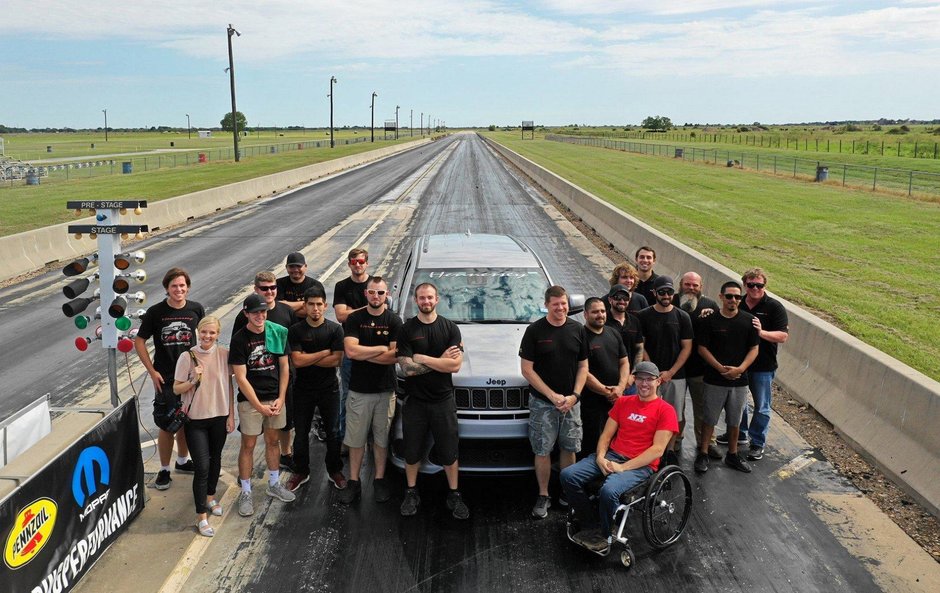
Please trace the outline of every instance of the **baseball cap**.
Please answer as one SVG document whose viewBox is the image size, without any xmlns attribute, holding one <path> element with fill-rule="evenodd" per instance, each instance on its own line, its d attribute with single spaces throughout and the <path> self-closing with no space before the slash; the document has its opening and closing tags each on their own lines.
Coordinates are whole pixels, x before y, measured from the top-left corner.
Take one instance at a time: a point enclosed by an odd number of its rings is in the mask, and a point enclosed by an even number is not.
<svg viewBox="0 0 940 593">
<path fill-rule="evenodd" d="M 249 312 L 268 311 L 268 306 L 263 297 L 255 293 L 246 297 L 243 303 L 243 311 Z"/>
<path fill-rule="evenodd" d="M 630 294 L 630 290 L 624 285 L 620 284 L 616 284 L 610 288 L 608 294 L 608 298 L 616 295 L 622 293 Z"/>
<path fill-rule="evenodd" d="M 669 288 L 674 290 L 674 286 L 672 278 L 668 276 L 658 276 L 653 283 L 653 290 L 655 291 L 664 288 Z"/>
<path fill-rule="evenodd" d="M 643 361 L 636 365 L 634 371 L 634 375 L 638 375 L 643 374 L 650 375 L 656 377 L 660 377 L 660 372 L 657 366 L 653 363 L 649 361 Z"/>
<path fill-rule="evenodd" d="M 306 265 L 305 257 L 302 253 L 296 252 L 292 252 L 287 256 L 286 263 L 287 266 L 294 265 Z"/>
</svg>

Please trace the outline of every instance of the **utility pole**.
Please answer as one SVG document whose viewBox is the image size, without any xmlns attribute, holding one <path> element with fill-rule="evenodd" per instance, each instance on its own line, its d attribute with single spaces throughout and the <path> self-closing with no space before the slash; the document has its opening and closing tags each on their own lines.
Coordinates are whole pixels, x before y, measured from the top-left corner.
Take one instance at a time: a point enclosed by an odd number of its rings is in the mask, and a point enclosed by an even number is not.
<svg viewBox="0 0 940 593">
<path fill-rule="evenodd" d="M 338 82 L 335 76 L 331 76 L 330 83 L 330 91 L 329 95 L 330 101 L 330 147 L 335 148 L 334 135 L 333 110 L 333 87 L 334 83 Z"/>
<path fill-rule="evenodd" d="M 108 132 L 107 113 L 107 109 L 103 109 L 104 119 L 104 124 L 105 140 L 107 143 L 108 139 Z"/>
<path fill-rule="evenodd" d="M 190 115 L 186 113 L 187 121 L 188 139 L 191 139 L 191 124 Z"/>
<path fill-rule="evenodd" d="M 397 141 L 398 137 L 399 117 L 399 112 L 400 106 L 396 105 L 395 113 L 396 121 L 396 131 L 395 138 Z"/>
<path fill-rule="evenodd" d="M 374 90 L 372 94 L 371 109 L 371 142 L 375 143 L 374 142 L 374 110 L 375 98 L 377 97 L 377 93 Z"/>
<path fill-rule="evenodd" d="M 232 45 L 232 35 L 242 35 L 229 23 L 227 30 L 229 67 L 228 70 L 230 77 L 230 91 L 231 97 L 234 153 L 234 158 L 235 162 L 240 162 L 239 141 L 239 136 L 236 101 L 235 86 L 235 78 Z"/>
</svg>

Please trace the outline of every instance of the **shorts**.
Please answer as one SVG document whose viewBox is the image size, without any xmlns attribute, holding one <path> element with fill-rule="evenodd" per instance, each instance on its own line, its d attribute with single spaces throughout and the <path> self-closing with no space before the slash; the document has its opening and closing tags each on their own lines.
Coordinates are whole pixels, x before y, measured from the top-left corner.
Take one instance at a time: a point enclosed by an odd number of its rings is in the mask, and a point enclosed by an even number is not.
<svg viewBox="0 0 940 593">
<path fill-rule="evenodd" d="M 421 462 L 426 452 L 427 437 L 429 432 L 433 438 L 434 462 L 445 467 L 451 465 L 458 460 L 458 422 L 455 401 L 453 397 L 440 401 L 430 402 L 409 396 L 402 410 L 402 423 L 404 454 L 406 464 L 413 465 Z"/>
<path fill-rule="evenodd" d="M 165 431 L 171 420 L 168 414 L 174 406 L 172 405 L 181 401 L 181 396 L 174 394 L 172 390 L 172 381 L 168 384 L 165 380 L 163 390 L 159 393 L 155 393 L 153 408 L 153 417 L 155 425 L 161 430 Z"/>
<path fill-rule="evenodd" d="M 346 430 L 343 442 L 347 447 L 356 448 L 365 447 L 370 429 L 372 434 L 374 445 L 384 448 L 388 448 L 388 435 L 395 408 L 395 395 L 393 391 L 374 393 L 363 393 L 349 390 L 346 404 Z"/>
<path fill-rule="evenodd" d="M 728 427 L 738 427 L 747 401 L 749 390 L 748 385 L 738 386 L 718 386 L 705 383 L 703 391 L 704 403 L 703 423 L 712 426 L 717 424 L 722 410 L 724 410 L 726 423 Z"/>
<path fill-rule="evenodd" d="M 683 422 L 685 421 L 684 413 L 686 397 L 686 381 L 684 377 L 681 379 L 673 379 L 665 383 L 660 385 L 658 391 L 660 398 L 667 402 L 675 409 L 678 421 Z"/>
<path fill-rule="evenodd" d="M 530 443 L 534 454 L 538 456 L 547 456 L 551 454 L 557 440 L 559 448 L 564 451 L 577 453 L 580 449 L 583 433 L 580 409 L 580 403 L 576 404 L 569 412 L 563 415 L 557 410 L 553 404 L 546 402 L 531 394 L 528 402 L 530 412 L 528 429 Z"/>
<path fill-rule="evenodd" d="M 282 429 L 286 423 L 286 409 L 283 405 L 278 415 L 274 416 L 265 416 L 260 412 L 248 401 L 238 402 L 237 406 L 239 417 L 239 424 L 238 429 L 240 433 L 246 436 L 259 436 L 267 429 Z"/>
</svg>

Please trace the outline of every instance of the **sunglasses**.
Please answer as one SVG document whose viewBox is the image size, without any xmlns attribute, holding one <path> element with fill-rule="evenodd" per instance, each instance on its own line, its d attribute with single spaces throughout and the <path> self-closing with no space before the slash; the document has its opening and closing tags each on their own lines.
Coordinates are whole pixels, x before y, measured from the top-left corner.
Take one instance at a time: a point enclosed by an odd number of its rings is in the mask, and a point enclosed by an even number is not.
<svg viewBox="0 0 940 593">
<path fill-rule="evenodd" d="M 388 292 L 384 290 L 367 289 L 367 293 L 370 295 L 374 295 L 383 296 Z"/>
<path fill-rule="evenodd" d="M 610 299 L 616 301 L 628 301 L 630 297 L 623 295 L 617 295 L 615 296 L 611 296 Z"/>
<path fill-rule="evenodd" d="M 750 289 L 762 289 L 765 287 L 765 283 L 749 282 L 747 284 L 746 282 L 746 287 Z"/>
<path fill-rule="evenodd" d="M 743 296 L 739 294 L 723 294 L 722 296 L 727 300 L 733 300 L 738 301 L 742 300 Z"/>
<path fill-rule="evenodd" d="M 262 286 L 258 285 L 260 286 L 256 286 L 257 289 L 264 292 L 272 292 L 277 290 L 277 286 L 275 285 L 268 285 Z"/>
<path fill-rule="evenodd" d="M 367 261 L 366 259 L 359 258 L 361 259 L 349 259 L 348 263 L 350 264 L 348 265 L 364 265 L 368 262 Z"/>
<path fill-rule="evenodd" d="M 660 289 L 656 291 L 656 295 L 663 296 L 672 295 L 675 293 L 674 289 L 664 288 L 665 289 Z"/>
</svg>

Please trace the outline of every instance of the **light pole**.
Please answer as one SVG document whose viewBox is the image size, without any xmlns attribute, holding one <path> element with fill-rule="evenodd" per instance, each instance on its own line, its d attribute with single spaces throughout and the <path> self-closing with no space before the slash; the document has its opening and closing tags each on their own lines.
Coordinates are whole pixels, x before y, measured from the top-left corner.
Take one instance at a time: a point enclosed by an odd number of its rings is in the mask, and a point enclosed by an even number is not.
<svg viewBox="0 0 940 593">
<path fill-rule="evenodd" d="M 377 97 L 377 93 L 374 90 L 372 94 L 371 105 L 371 142 L 375 143 L 374 142 L 374 108 L 375 98 Z"/>
<path fill-rule="evenodd" d="M 236 115 L 237 111 L 236 105 L 235 84 L 235 79 L 232 46 L 232 35 L 238 36 L 242 35 L 229 24 L 227 28 L 229 66 L 228 71 L 230 75 L 230 87 L 232 110 L 233 139 L 234 145 L 234 156 L 235 162 L 240 162 L 240 157 L 238 144 L 239 138 L 238 123 Z"/>
<path fill-rule="evenodd" d="M 330 147 L 335 148 L 334 135 L 333 110 L 333 87 L 334 83 L 338 82 L 335 76 L 331 76 L 330 83 L 330 92 L 328 96 L 330 99 Z"/>
<path fill-rule="evenodd" d="M 410 110 L 409 129 L 409 137 L 413 136 L 413 109 Z"/>
<path fill-rule="evenodd" d="M 105 140 L 107 143 L 108 139 L 108 134 L 107 113 L 107 109 L 103 109 L 102 111 L 104 115 L 104 124 Z"/>
<path fill-rule="evenodd" d="M 395 138 L 397 141 L 398 137 L 399 117 L 399 112 L 400 106 L 396 105 L 396 112 L 395 110 L 396 118 L 396 131 Z"/>
<path fill-rule="evenodd" d="M 424 121 L 423 112 L 421 112 L 420 117 L 420 134 L 423 138 L 424 132 Z"/>
<path fill-rule="evenodd" d="M 191 128 L 190 115 L 186 113 L 187 121 L 188 139 L 191 139 Z"/>
</svg>

